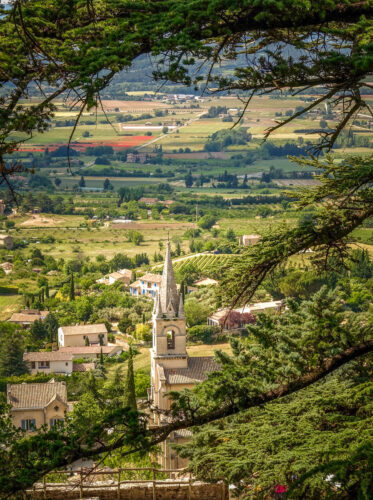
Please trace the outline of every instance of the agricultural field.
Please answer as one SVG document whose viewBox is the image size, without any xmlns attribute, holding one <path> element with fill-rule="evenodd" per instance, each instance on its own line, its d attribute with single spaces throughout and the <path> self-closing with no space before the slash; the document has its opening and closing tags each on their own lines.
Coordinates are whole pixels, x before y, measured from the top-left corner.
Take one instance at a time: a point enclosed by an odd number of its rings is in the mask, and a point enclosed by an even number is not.
<svg viewBox="0 0 373 500">
<path fill-rule="evenodd" d="M 211 272 L 229 264 L 234 259 L 234 255 L 229 254 L 225 255 L 219 254 L 214 255 L 208 254 L 201 254 L 203 255 L 191 256 L 187 258 L 177 259 L 174 262 L 174 271 L 179 272 L 187 271 L 191 267 L 192 267 L 202 274 L 210 274 Z"/>
</svg>

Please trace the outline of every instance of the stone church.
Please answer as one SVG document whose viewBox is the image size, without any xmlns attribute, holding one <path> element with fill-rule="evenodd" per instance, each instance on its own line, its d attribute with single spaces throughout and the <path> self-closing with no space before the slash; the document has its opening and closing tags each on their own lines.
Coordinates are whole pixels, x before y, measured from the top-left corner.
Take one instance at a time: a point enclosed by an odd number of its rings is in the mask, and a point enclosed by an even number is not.
<svg viewBox="0 0 373 500">
<path fill-rule="evenodd" d="M 189 357 L 186 348 L 186 320 L 182 296 L 178 292 L 175 280 L 171 257 L 170 241 L 167 245 L 161 284 L 155 297 L 152 321 L 153 327 L 151 358 L 151 386 L 149 395 L 154 410 L 152 416 L 155 425 L 162 425 L 166 423 L 168 418 L 155 410 L 169 410 L 171 402 L 168 396 L 169 391 L 180 391 L 186 388 L 192 388 L 195 384 L 205 380 L 210 372 L 216 371 L 219 367 L 212 357 Z M 171 434 L 167 440 L 162 443 L 162 451 L 159 462 L 163 468 L 183 468 L 186 464 L 185 460 L 179 457 L 170 445 L 174 443 L 179 443 L 187 439 L 190 434 L 188 430 L 181 430 Z"/>
</svg>

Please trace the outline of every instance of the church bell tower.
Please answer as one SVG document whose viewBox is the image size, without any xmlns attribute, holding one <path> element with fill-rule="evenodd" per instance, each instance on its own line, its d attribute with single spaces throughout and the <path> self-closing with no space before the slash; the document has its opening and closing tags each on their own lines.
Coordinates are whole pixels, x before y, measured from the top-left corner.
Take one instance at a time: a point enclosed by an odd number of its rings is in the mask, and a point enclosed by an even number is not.
<svg viewBox="0 0 373 500">
<path fill-rule="evenodd" d="M 172 264 L 171 255 L 170 243 L 168 240 L 167 245 L 161 284 L 154 301 L 153 318 L 153 351 L 155 356 L 170 358 L 171 357 L 187 356 L 186 347 L 186 321 L 182 296 L 178 293 Z"/>
<path fill-rule="evenodd" d="M 151 362 L 151 390 L 153 403 L 158 407 L 162 408 L 162 393 L 161 388 L 165 369 L 182 368 L 187 368 L 188 364 L 188 355 L 186 349 L 186 320 L 183 303 L 182 295 L 178 293 L 172 264 L 170 244 L 168 240 L 167 244 L 161 284 L 154 300 L 154 305 L 152 319 L 153 326 L 152 337 Z"/>
</svg>

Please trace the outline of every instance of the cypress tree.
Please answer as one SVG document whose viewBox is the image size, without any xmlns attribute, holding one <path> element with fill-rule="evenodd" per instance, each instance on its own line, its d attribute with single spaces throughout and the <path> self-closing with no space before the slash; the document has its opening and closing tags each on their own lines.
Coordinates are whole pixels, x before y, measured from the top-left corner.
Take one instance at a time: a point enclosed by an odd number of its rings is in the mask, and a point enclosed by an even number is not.
<svg viewBox="0 0 373 500">
<path fill-rule="evenodd" d="M 70 301 L 73 301 L 75 298 L 75 294 L 74 277 L 72 272 L 71 274 L 70 284 L 70 288 L 69 297 Z"/>
<path fill-rule="evenodd" d="M 2 335 L 0 347 L 0 376 L 6 377 L 11 376 L 18 376 L 28 372 L 28 368 L 26 364 L 23 360 L 24 346 L 24 340 L 20 332 L 15 331 L 13 332 L 8 332 Z"/>
<path fill-rule="evenodd" d="M 45 287 L 45 297 L 48 298 L 49 298 L 49 284 L 47 283 Z"/>
<path fill-rule="evenodd" d="M 128 366 L 125 387 L 125 405 L 135 410 L 137 410 L 135 387 L 134 373 L 133 364 L 133 353 L 132 348 L 130 345 L 129 352 Z"/>
<path fill-rule="evenodd" d="M 102 368 L 104 365 L 104 360 L 102 348 L 101 347 L 100 354 L 100 364 Z"/>
</svg>

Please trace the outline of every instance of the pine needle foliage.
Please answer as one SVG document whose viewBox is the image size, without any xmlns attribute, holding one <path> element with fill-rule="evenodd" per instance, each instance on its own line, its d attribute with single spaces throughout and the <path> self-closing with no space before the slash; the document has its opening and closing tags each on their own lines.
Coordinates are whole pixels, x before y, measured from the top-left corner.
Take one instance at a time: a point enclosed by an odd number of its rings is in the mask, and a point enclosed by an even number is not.
<svg viewBox="0 0 373 500">
<path fill-rule="evenodd" d="M 137 410 L 136 394 L 135 385 L 134 373 L 133 362 L 133 353 L 131 345 L 129 348 L 129 354 L 127 372 L 125 386 L 125 404 L 133 410 Z"/>
</svg>

